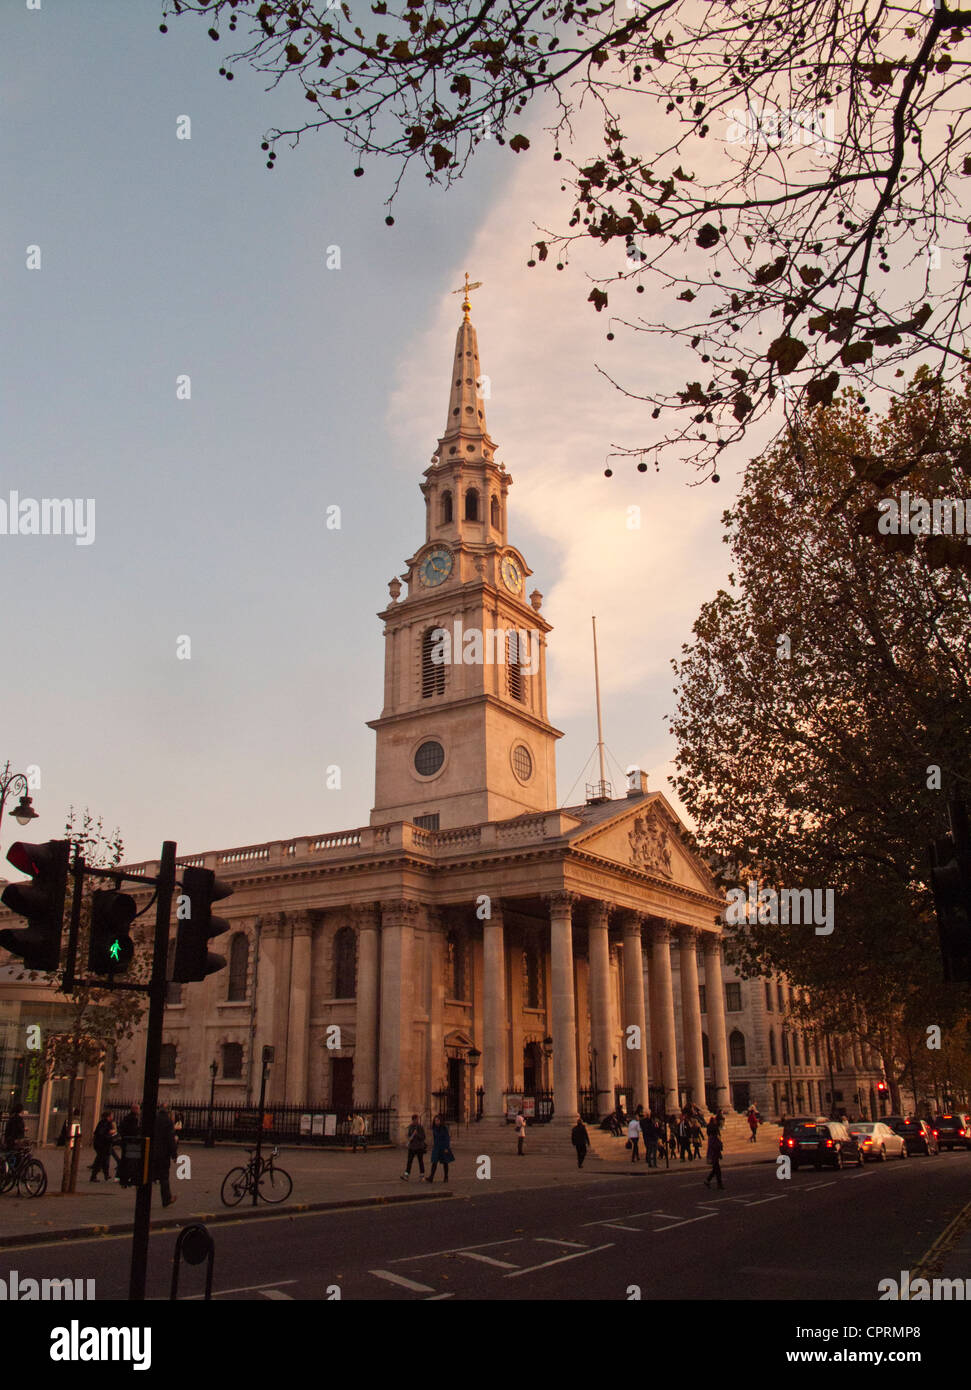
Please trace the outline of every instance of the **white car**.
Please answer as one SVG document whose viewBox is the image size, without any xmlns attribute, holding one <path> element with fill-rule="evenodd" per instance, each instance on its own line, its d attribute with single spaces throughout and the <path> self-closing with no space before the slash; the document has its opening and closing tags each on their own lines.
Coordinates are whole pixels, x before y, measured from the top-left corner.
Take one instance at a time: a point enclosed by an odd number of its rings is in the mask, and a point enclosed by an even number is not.
<svg viewBox="0 0 971 1390">
<path fill-rule="evenodd" d="M 859 1122 L 848 1125 L 850 1132 L 857 1140 L 865 1160 L 884 1161 L 891 1156 L 903 1158 L 908 1157 L 905 1139 L 890 1129 L 888 1125 L 880 1122 Z"/>
</svg>

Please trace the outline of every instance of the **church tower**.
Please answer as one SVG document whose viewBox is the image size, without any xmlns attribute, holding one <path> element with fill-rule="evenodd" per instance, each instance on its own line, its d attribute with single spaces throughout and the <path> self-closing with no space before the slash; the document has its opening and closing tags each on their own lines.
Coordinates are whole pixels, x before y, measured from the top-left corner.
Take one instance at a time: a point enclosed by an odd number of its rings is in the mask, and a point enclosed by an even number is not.
<svg viewBox="0 0 971 1390">
<path fill-rule="evenodd" d="M 519 551 L 507 542 L 507 495 L 511 482 L 487 430 L 476 332 L 470 320 L 468 276 L 462 318 L 457 335 L 445 430 L 421 485 L 426 511 L 426 541 L 407 562 L 406 596 L 397 578 L 390 582 L 391 603 L 381 614 L 386 644 L 384 710 L 369 725 L 377 734 L 375 802 L 371 825 L 407 820 L 432 829 L 468 825 L 556 808 L 555 740 L 562 735 L 547 722 L 546 637 L 551 627 L 540 614 L 542 596 L 535 590 L 526 598 L 529 569 Z"/>
</svg>

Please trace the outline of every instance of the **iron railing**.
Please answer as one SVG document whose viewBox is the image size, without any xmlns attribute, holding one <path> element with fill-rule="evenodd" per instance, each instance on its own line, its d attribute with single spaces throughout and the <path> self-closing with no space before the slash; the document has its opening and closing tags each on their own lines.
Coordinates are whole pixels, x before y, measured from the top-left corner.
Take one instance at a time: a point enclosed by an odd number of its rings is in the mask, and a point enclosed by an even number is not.
<svg viewBox="0 0 971 1390">
<path fill-rule="evenodd" d="M 352 1113 L 360 1114 L 365 1120 L 367 1138 L 372 1142 L 390 1143 L 390 1107 L 356 1107 L 355 1111 L 337 1110 L 325 1102 L 316 1101 L 303 1104 L 267 1104 L 264 1116 L 263 1138 L 274 1142 L 301 1145 L 340 1147 L 351 1144 L 350 1125 Z M 258 1108 L 237 1102 L 219 1102 L 211 1107 L 213 1138 L 223 1141 L 250 1142 L 255 1140 L 259 1124 Z M 208 1101 L 189 1101 L 164 1098 L 174 1120 L 182 1119 L 181 1137 L 186 1140 L 205 1140 L 210 1130 L 210 1107 Z M 117 1124 L 131 1105 L 131 1100 L 111 1098 L 109 1104 Z"/>
</svg>

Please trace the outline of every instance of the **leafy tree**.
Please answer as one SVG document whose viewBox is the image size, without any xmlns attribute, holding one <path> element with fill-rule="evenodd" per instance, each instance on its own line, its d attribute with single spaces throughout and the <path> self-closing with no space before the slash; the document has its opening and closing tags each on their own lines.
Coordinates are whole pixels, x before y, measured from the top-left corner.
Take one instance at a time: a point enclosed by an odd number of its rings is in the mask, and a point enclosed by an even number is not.
<svg viewBox="0 0 971 1390">
<path fill-rule="evenodd" d="M 833 890 L 836 922 L 832 934 L 817 935 L 814 926 L 745 919 L 731 946 L 733 957 L 747 972 L 776 969 L 811 991 L 813 1007 L 843 1029 L 849 1024 L 881 1052 L 894 1084 L 903 1073 L 900 1029 L 953 1024 L 966 1014 L 965 991 L 943 985 L 928 875 L 927 842 L 946 832 L 945 799 L 971 782 L 971 589 L 962 570 L 942 566 L 937 544 L 954 538 L 930 534 L 900 548 L 875 547 L 837 503 L 853 480 L 853 457 L 881 455 L 892 470 L 921 434 L 934 407 L 918 379 L 880 422 L 867 417 L 852 393 L 812 414 L 801 429 L 749 464 L 737 504 L 724 518 L 737 574 L 702 610 L 676 670 L 680 686 L 672 730 L 678 740 L 675 787 L 698 826 L 702 848 L 730 867 L 730 883 Z M 922 459 L 910 478 L 914 489 L 964 496 L 970 480 L 963 450 L 971 425 L 971 390 L 941 395 L 940 453 Z"/>
<path fill-rule="evenodd" d="M 971 359 L 964 336 L 971 255 L 966 249 L 971 143 L 964 51 L 971 11 L 927 0 L 889 5 L 882 0 L 707 0 L 588 0 L 446 0 L 375 1 L 368 7 L 281 0 L 167 0 L 164 14 L 205 14 L 215 43 L 244 29 L 243 46 L 223 60 L 222 76 L 245 63 L 279 83 L 300 83 L 310 108 L 306 121 L 267 133 L 262 146 L 272 169 L 280 142 L 295 144 L 308 132 L 334 126 L 359 157 L 385 156 L 396 169 L 392 198 L 410 164 L 445 186 L 461 176 L 482 141 L 493 138 L 517 154 L 530 146 L 520 127 L 526 107 L 542 98 L 551 145 L 574 205 L 566 227 L 543 234 L 529 260 L 565 266 L 572 244 L 590 237 L 612 249 L 611 268 L 588 295 L 598 313 L 609 306 L 631 330 L 681 340 L 698 359 L 697 378 L 670 395 L 634 393 L 666 417 L 658 438 L 626 452 L 641 458 L 673 451 L 716 479 L 719 452 L 770 410 L 782 390 L 787 417 L 833 401 L 842 385 L 895 392 L 906 363 L 927 362 L 935 400 Z M 572 124 L 583 102 L 603 114 L 604 147 L 586 157 L 571 158 Z M 634 318 L 629 292 L 648 290 L 654 319 Z M 920 444 L 901 466 L 917 466 Z"/>
</svg>

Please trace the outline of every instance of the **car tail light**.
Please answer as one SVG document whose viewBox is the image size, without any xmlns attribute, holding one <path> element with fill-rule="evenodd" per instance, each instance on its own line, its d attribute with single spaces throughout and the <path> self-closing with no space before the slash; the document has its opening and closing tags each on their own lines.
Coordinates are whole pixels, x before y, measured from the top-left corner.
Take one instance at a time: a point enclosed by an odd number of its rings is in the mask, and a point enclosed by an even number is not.
<svg viewBox="0 0 971 1390">
<path fill-rule="evenodd" d="M 789 1138 L 787 1142 L 789 1147 L 795 1147 L 795 1141 L 793 1138 Z"/>
<path fill-rule="evenodd" d="M 833 1142 L 830 1138 L 826 1142 L 826 1147 L 828 1148 L 832 1148 L 833 1146 Z"/>
</svg>

